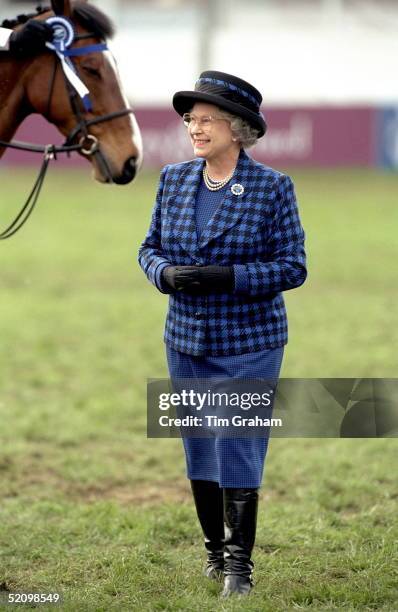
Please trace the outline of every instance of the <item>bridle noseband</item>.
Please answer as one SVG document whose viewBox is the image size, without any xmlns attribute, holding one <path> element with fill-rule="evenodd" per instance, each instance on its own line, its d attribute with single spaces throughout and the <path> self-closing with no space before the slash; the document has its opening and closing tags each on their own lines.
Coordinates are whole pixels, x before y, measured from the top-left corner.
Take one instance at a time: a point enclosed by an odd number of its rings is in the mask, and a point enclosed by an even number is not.
<svg viewBox="0 0 398 612">
<path fill-rule="evenodd" d="M 129 108 L 99 116 L 92 119 L 86 119 L 85 115 L 89 110 L 84 108 L 78 94 L 63 72 L 67 92 L 72 111 L 77 122 L 68 135 L 63 145 L 38 145 L 17 141 L 0 141 L 0 147 L 9 148 L 43 154 L 43 161 L 37 179 L 27 200 L 15 219 L 0 235 L 0 241 L 12 236 L 24 225 L 31 214 L 37 202 L 46 174 L 50 161 L 57 158 L 58 154 L 78 152 L 87 157 L 94 157 L 102 173 L 109 182 L 113 182 L 112 174 L 105 156 L 102 152 L 98 138 L 94 135 L 89 133 L 89 127 L 119 118 L 133 113 L 133 109 Z M 82 47 L 72 47 L 65 52 L 65 56 L 72 57 L 80 56 L 94 52 L 100 52 L 108 50 L 107 43 L 103 42 L 98 44 L 89 45 Z M 50 116 L 50 112 L 59 61 L 59 54 L 55 54 L 54 70 L 50 82 L 46 116 Z M 92 32 L 74 36 L 73 42 L 96 37 Z M 78 69 L 74 66 L 76 74 Z M 78 141 L 74 142 L 79 135 Z"/>
</svg>

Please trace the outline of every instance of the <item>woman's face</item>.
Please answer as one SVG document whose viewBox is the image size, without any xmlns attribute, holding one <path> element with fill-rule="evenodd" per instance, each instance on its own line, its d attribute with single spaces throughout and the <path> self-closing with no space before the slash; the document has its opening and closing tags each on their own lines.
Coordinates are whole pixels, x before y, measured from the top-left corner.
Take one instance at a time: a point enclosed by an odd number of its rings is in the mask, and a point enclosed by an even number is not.
<svg viewBox="0 0 398 612">
<path fill-rule="evenodd" d="M 220 119 L 220 111 L 218 107 L 214 105 L 206 103 L 198 102 L 193 107 L 189 113 L 191 117 L 191 122 L 188 127 L 188 131 L 194 151 L 195 156 L 202 157 L 208 160 L 214 160 L 225 156 L 233 152 L 239 151 L 239 143 L 232 140 L 232 133 L 229 120 Z"/>
</svg>

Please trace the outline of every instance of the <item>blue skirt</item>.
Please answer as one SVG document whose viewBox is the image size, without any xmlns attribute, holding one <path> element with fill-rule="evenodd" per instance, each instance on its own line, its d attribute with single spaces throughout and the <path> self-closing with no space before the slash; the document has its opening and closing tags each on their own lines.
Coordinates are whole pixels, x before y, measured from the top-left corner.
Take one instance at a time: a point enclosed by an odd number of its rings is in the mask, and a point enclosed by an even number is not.
<svg viewBox="0 0 398 612">
<path fill-rule="evenodd" d="M 263 476 L 265 459 L 268 446 L 268 436 L 252 438 L 228 438 L 215 436 L 210 438 L 201 438 L 183 437 L 188 479 L 207 480 L 217 482 L 221 488 L 260 488 Z M 171 379 L 186 378 L 200 379 L 215 378 L 236 378 L 240 379 L 261 378 L 277 381 L 279 376 L 284 351 L 284 347 L 239 355 L 223 356 L 194 356 L 177 351 L 166 344 L 167 360 Z"/>
</svg>

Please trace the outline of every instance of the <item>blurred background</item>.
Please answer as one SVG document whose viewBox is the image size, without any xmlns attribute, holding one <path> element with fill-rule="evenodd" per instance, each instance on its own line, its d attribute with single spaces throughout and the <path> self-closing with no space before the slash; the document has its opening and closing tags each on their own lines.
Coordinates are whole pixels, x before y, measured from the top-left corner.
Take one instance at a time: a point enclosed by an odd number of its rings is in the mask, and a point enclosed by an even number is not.
<svg viewBox="0 0 398 612">
<path fill-rule="evenodd" d="M 201 70 L 215 69 L 236 74 L 253 83 L 264 95 L 263 109 L 269 124 L 268 136 L 261 140 L 253 153 L 263 163 L 312 167 L 327 166 L 398 167 L 398 82 L 394 77 L 398 52 L 398 1 L 392 0 L 234 0 L 97 0 L 96 4 L 113 18 L 118 29 L 112 48 L 118 61 L 123 82 L 143 130 L 147 168 L 185 159 L 191 154 L 180 120 L 171 109 L 171 99 L 174 91 L 192 88 Z M 29 120 L 21 132 L 23 138 L 50 139 L 55 137 L 42 121 Z M 2 0 L 0 18 L 33 9 L 39 1 Z M 3 162 L 21 163 L 26 157 L 10 152 Z"/>
<path fill-rule="evenodd" d="M 150 377 L 165 373 L 162 338 L 163 320 L 168 301 L 149 285 L 134 259 L 148 227 L 161 165 L 192 158 L 191 146 L 181 119 L 170 106 L 173 92 L 192 88 L 201 70 L 210 68 L 233 73 L 251 82 L 263 93 L 263 110 L 269 126 L 266 136 L 248 153 L 256 159 L 293 176 L 307 239 L 309 277 L 303 288 L 285 294 L 289 310 L 291 345 L 284 361 L 284 376 L 395 376 L 397 361 L 393 349 L 398 327 L 395 311 L 397 242 L 395 229 L 398 216 L 398 80 L 394 77 L 398 52 L 398 2 L 394 0 L 219 0 L 99 0 L 94 3 L 114 19 L 118 32 L 111 43 L 128 96 L 135 110 L 143 134 L 145 163 L 138 179 L 126 187 L 101 186 L 90 180 L 88 163 L 76 155 L 53 163 L 37 212 L 19 235 L 2 246 L 3 272 L 13 277 L 16 259 L 26 257 L 29 262 L 17 266 L 16 277 L 30 269 L 36 273 L 32 258 L 41 258 L 47 268 L 48 287 L 51 292 L 51 265 L 57 277 L 66 269 L 75 283 L 84 270 L 91 280 L 106 269 L 112 278 L 105 284 L 112 287 L 119 273 L 120 283 L 128 287 L 127 304 L 137 304 L 137 322 L 151 312 L 147 327 L 139 324 L 134 334 L 143 339 L 142 350 L 152 356 L 139 362 Z M 40 160 L 35 155 L 9 150 L 1 160 L 2 200 L 1 219 L 5 225 L 29 190 Z M 33 115 L 22 124 L 16 138 L 33 142 L 62 142 L 60 134 L 40 117 Z M 2 1 L 0 18 L 34 10 L 37 1 Z M 74 256 L 72 262 L 68 235 L 73 235 Z M 153 350 L 148 352 L 149 338 L 153 338 Z M 104 235 L 108 248 L 101 249 Z M 53 239 L 59 247 L 54 253 Z"/>
<path fill-rule="evenodd" d="M 136 382 L 134 392 L 144 401 L 146 378 L 166 375 L 162 337 L 167 298 L 158 294 L 145 278 L 135 259 L 149 224 L 161 165 L 192 158 L 191 146 L 181 119 L 170 106 L 174 91 L 193 88 L 200 71 L 208 68 L 231 72 L 253 83 L 263 93 L 263 109 L 270 129 L 249 154 L 256 159 L 293 176 L 306 238 L 309 275 L 304 287 L 285 293 L 289 314 L 290 340 L 283 366 L 283 376 L 338 376 L 342 377 L 395 376 L 397 372 L 396 346 L 398 335 L 396 280 L 398 200 L 398 82 L 394 75 L 398 49 L 398 2 L 394 0 L 151 0 L 99 0 L 94 3 L 114 19 L 118 32 L 110 44 L 118 62 L 123 82 L 142 129 L 144 145 L 144 167 L 136 181 L 126 187 L 99 185 L 90 179 L 91 169 L 78 155 L 53 163 L 37 210 L 18 236 L 1 245 L 1 271 L 3 320 L 9 332 L 3 338 L 4 367 L 0 375 L 9 384 L 16 380 L 6 355 L 26 332 L 25 320 L 30 322 L 34 308 L 49 314 L 34 325 L 35 333 L 44 334 L 54 349 L 78 336 L 88 341 L 72 343 L 70 357 L 76 363 L 86 363 L 86 356 L 76 361 L 74 351 L 94 350 L 91 338 L 103 338 L 103 326 L 109 330 L 109 351 L 121 361 L 119 340 L 130 330 L 125 384 L 130 388 L 132 371 Z M 21 206 L 38 170 L 38 156 L 8 150 L 0 162 L 1 196 L 0 225 L 5 226 Z M 20 128 L 16 138 L 33 142 L 62 142 L 61 135 L 41 118 L 33 114 Z M 2 0 L 0 18 L 34 10 L 37 2 Z M 78 316 L 69 301 L 86 311 L 96 304 L 94 320 Z M 41 362 L 34 342 L 27 350 L 35 363 Z M 124 318 L 115 314 L 124 309 Z"/>
<path fill-rule="evenodd" d="M 135 182 L 125 187 L 99 185 L 90 179 L 90 166 L 77 157 L 52 164 L 35 213 L 19 234 L 0 245 L 0 524 L 0 589 L 52 592 L 57 585 L 74 601 L 73 609 L 136 610 L 215 610 L 215 591 L 201 579 L 202 543 L 187 483 L 181 440 L 146 438 L 146 380 L 167 377 L 163 332 L 167 301 L 147 280 L 137 263 L 137 251 L 149 226 L 161 165 L 193 157 L 181 119 L 170 107 L 174 91 L 192 88 L 201 69 L 215 69 L 232 73 L 250 81 L 263 93 L 263 108 L 270 130 L 249 155 L 293 177 L 305 232 L 309 276 L 298 290 L 285 292 L 289 321 L 289 340 L 282 367 L 283 377 L 397 377 L 398 80 L 396 76 L 398 0 L 145 0 L 98 0 L 95 4 L 114 18 L 119 30 L 111 45 L 144 136 L 144 167 Z M 259 583 L 250 610 L 271 609 L 396 609 L 396 540 L 396 445 L 394 439 L 271 439 L 262 494 L 256 564 Z M 19 211 L 37 175 L 41 157 L 8 151 L 0 162 L 0 228 L 6 227 Z M 38 117 L 28 118 L 16 138 L 38 143 L 62 142 L 57 132 Z M 33 10 L 37 2 L 1 1 L 0 19 Z"/>
</svg>

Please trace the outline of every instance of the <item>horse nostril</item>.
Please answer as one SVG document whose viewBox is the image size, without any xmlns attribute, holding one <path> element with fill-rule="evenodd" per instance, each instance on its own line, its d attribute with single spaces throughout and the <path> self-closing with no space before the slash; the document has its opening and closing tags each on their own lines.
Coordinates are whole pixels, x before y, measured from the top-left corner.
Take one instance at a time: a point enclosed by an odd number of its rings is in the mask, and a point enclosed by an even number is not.
<svg viewBox="0 0 398 612">
<path fill-rule="evenodd" d="M 136 174 L 137 169 L 136 164 L 136 157 L 131 157 L 124 163 L 123 171 L 121 175 L 113 179 L 114 183 L 121 185 L 127 184 L 133 180 Z"/>
<path fill-rule="evenodd" d="M 135 176 L 137 168 L 136 165 L 136 158 L 134 157 L 130 157 L 126 162 L 124 168 L 124 172 L 122 173 L 131 177 L 130 180 L 132 180 Z"/>
</svg>

